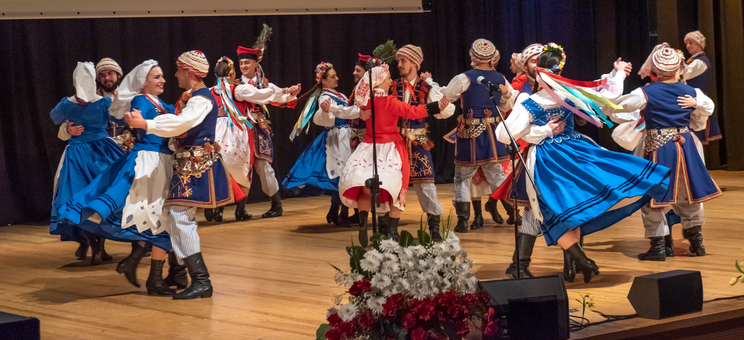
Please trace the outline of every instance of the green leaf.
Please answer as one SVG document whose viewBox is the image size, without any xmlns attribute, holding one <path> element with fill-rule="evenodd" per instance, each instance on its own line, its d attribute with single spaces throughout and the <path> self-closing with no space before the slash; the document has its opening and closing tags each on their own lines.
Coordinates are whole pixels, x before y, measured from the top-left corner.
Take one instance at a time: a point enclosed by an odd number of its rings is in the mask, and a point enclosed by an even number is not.
<svg viewBox="0 0 744 340">
<path fill-rule="evenodd" d="M 413 235 L 409 232 L 405 230 L 403 230 L 400 234 L 400 238 L 399 243 L 401 247 L 407 247 L 413 245 L 415 240 L 414 239 Z"/>
<path fill-rule="evenodd" d="M 419 244 L 423 246 L 427 246 L 431 244 L 432 243 L 432 239 L 431 237 L 426 231 L 422 230 L 417 230 L 418 236 Z"/>
<path fill-rule="evenodd" d="M 347 251 L 350 256 L 350 266 L 353 271 L 362 275 L 364 272 L 361 267 L 360 263 L 366 251 L 363 247 L 357 246 L 347 247 Z"/>
<path fill-rule="evenodd" d="M 321 324 L 317 330 L 316 333 L 316 340 L 327 340 L 326 335 L 326 334 L 330 329 L 330 325 L 328 324 Z"/>
<path fill-rule="evenodd" d="M 343 272 L 343 271 L 334 265 L 330 263 L 327 263 L 339 272 Z"/>
<path fill-rule="evenodd" d="M 385 235 L 382 234 L 378 232 L 379 233 L 375 233 L 371 236 L 370 240 L 372 244 L 373 249 L 380 250 L 379 247 L 382 240 L 384 239 Z"/>
<path fill-rule="evenodd" d="M 743 272 L 739 264 L 738 263 L 738 259 L 735 263 L 735 265 L 738 271 L 742 273 L 743 274 L 744 274 L 744 270 Z"/>
</svg>

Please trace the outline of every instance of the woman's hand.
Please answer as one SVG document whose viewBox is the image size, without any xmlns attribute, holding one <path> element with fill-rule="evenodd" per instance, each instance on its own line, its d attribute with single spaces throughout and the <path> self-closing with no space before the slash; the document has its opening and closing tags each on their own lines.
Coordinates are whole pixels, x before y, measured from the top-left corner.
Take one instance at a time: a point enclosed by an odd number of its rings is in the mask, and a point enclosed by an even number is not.
<svg viewBox="0 0 744 340">
<path fill-rule="evenodd" d="M 614 63 L 614 70 L 617 72 L 625 72 L 627 77 L 629 75 L 632 70 L 632 64 L 625 62 L 620 58 L 618 58 Z"/>
<path fill-rule="evenodd" d="M 130 112 L 125 113 L 124 118 L 129 127 L 134 128 L 147 129 L 147 124 L 146 120 L 142 116 L 140 110 L 135 109 Z"/>
<path fill-rule="evenodd" d="M 330 99 L 331 98 L 327 99 L 320 104 L 321 109 L 325 112 L 327 113 L 330 112 Z"/>
<path fill-rule="evenodd" d="M 420 79 L 425 80 L 429 78 L 432 78 L 432 76 L 430 72 L 424 72 L 420 73 Z"/>
<path fill-rule="evenodd" d="M 450 103 L 449 99 L 445 96 L 443 96 L 439 101 L 439 107 L 440 111 L 442 111 L 446 109 L 446 108 Z"/>
<path fill-rule="evenodd" d="M 683 97 L 678 97 L 678 105 L 682 108 L 695 108 L 697 105 L 697 100 L 688 94 Z"/>
<path fill-rule="evenodd" d="M 364 121 L 368 120 L 371 116 L 371 110 L 365 110 L 360 112 L 360 119 L 364 120 Z"/>
<path fill-rule="evenodd" d="M 555 136 L 561 133 L 564 129 L 566 125 L 566 121 L 560 121 L 559 122 L 560 118 L 556 118 L 552 120 L 547 124 L 551 129 L 553 136 Z"/>
<path fill-rule="evenodd" d="M 82 134 L 85 128 L 81 125 L 73 126 L 74 122 L 69 121 L 66 127 L 66 132 L 71 136 L 78 136 Z"/>
<path fill-rule="evenodd" d="M 292 96 L 296 96 L 300 93 L 301 89 L 301 84 L 297 83 L 299 84 L 297 84 L 286 89 L 286 93 L 290 94 Z"/>
</svg>

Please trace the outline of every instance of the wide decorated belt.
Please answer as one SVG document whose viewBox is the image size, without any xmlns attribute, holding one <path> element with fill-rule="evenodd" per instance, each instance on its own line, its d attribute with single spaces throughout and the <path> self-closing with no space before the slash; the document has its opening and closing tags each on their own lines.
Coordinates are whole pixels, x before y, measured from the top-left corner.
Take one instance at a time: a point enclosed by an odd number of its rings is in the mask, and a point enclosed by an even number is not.
<svg viewBox="0 0 744 340">
<path fill-rule="evenodd" d="M 679 142 L 681 144 L 685 144 L 685 138 L 680 134 L 689 132 L 689 127 L 673 127 L 675 128 L 651 129 L 646 129 L 645 146 L 645 151 L 648 153 L 656 150 L 671 141 Z"/>
<path fill-rule="evenodd" d="M 262 111 L 252 111 L 251 113 L 258 126 L 262 129 L 266 130 L 270 130 L 270 126 L 271 122 L 270 121 L 265 115 Z"/>
<path fill-rule="evenodd" d="M 407 139 L 413 144 L 415 145 L 428 146 L 433 145 L 428 136 L 428 132 L 426 128 L 418 128 L 414 129 L 406 128 L 400 128 L 400 134 Z"/>
<path fill-rule="evenodd" d="M 125 130 L 120 134 L 116 136 L 112 137 L 112 138 L 115 142 L 117 144 L 125 151 L 129 151 L 133 148 L 134 144 L 134 138 L 130 130 Z"/>
<path fill-rule="evenodd" d="M 214 144 L 206 143 L 202 146 L 196 146 L 188 148 L 179 147 L 174 155 L 175 161 L 174 165 L 175 171 L 180 177 L 185 178 L 193 177 L 200 178 L 202 173 L 203 173 L 210 169 L 215 162 L 220 158 L 220 146 L 216 141 Z"/>
<path fill-rule="evenodd" d="M 458 121 L 457 136 L 460 138 L 476 138 L 484 132 L 488 128 L 489 124 L 500 122 L 500 117 L 492 117 L 489 109 L 484 110 L 486 117 L 484 118 L 464 118 L 464 116 L 458 117 Z M 470 112 L 472 116 L 472 109 Z"/>
</svg>

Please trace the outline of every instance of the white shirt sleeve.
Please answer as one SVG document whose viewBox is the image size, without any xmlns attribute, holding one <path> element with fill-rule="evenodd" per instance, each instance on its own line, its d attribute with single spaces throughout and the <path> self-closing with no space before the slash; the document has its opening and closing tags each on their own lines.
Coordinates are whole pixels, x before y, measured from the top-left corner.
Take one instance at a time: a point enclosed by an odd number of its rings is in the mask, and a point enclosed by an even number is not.
<svg viewBox="0 0 744 340">
<path fill-rule="evenodd" d="M 283 92 L 283 88 L 280 87 L 272 83 L 269 83 L 269 87 L 274 89 L 274 90 L 277 94 L 271 102 L 278 103 L 286 103 L 296 99 L 296 96 L 293 96 L 289 94 L 284 94 Z"/>
<path fill-rule="evenodd" d="M 359 118 L 359 114 L 360 110 L 356 105 L 346 106 L 339 105 L 332 101 L 330 110 L 333 115 L 338 118 L 343 119 L 355 119 Z"/>
<path fill-rule="evenodd" d="M 622 106 L 622 109 L 617 109 L 607 106 L 604 108 L 607 115 L 612 115 L 618 112 L 631 112 L 644 109 L 646 105 L 647 101 L 646 96 L 642 89 L 643 88 L 637 88 L 630 93 L 626 95 L 621 96 L 613 101 L 614 103 Z"/>
<path fill-rule="evenodd" d="M 282 89 L 275 85 L 270 83 L 268 87 L 263 89 L 259 89 L 253 85 L 249 84 L 242 84 L 235 87 L 234 94 L 236 99 L 256 104 L 266 104 L 271 102 L 280 103 L 285 103 L 293 100 L 297 97 L 282 93 Z"/>
<path fill-rule="evenodd" d="M 683 72 L 683 77 L 685 80 L 689 80 L 701 75 L 709 68 L 702 60 L 697 59 L 689 63 L 685 68 Z"/>
<path fill-rule="evenodd" d="M 64 141 L 71 139 L 71 135 L 67 133 L 66 129 L 69 123 L 68 121 L 64 121 L 60 126 L 58 133 L 58 138 Z"/>
<path fill-rule="evenodd" d="M 510 83 L 504 78 L 506 90 L 502 93 L 499 105 L 499 109 L 504 112 L 511 110 L 514 107 L 516 99 L 519 95 L 519 91 L 513 89 Z"/>
<path fill-rule="evenodd" d="M 600 79 L 606 79 L 608 80 L 606 84 L 600 87 L 594 88 L 586 88 L 582 87 L 582 89 L 594 95 L 605 98 L 609 100 L 613 101 L 622 95 L 624 88 L 624 81 L 626 77 L 625 72 L 617 72 L 613 69 L 609 74 L 604 74 Z"/>
<path fill-rule="evenodd" d="M 318 106 L 316 111 L 313 116 L 313 122 L 317 125 L 325 127 L 329 127 L 334 126 L 335 122 L 335 117 L 332 112 L 333 110 L 332 108 L 330 112 L 326 112 L 321 109 L 320 104 L 321 103 L 326 100 L 331 100 L 331 106 L 333 106 L 334 102 L 329 96 L 325 95 L 321 95 L 318 99 Z"/>
<path fill-rule="evenodd" d="M 147 133 L 156 135 L 162 137 L 176 137 L 199 125 L 209 113 L 212 109 L 212 101 L 202 96 L 194 96 L 189 100 L 184 108 L 178 115 L 164 114 L 147 121 Z"/>
<path fill-rule="evenodd" d="M 430 83 L 431 87 L 427 99 L 427 103 L 438 102 L 442 99 L 443 95 L 438 84 L 435 86 Z M 438 114 L 432 115 L 437 119 L 446 119 L 452 116 L 455 112 L 455 108 L 454 104 L 450 103 L 447 107 Z"/>
<path fill-rule="evenodd" d="M 470 85 L 470 81 L 468 77 L 464 74 L 460 74 L 455 76 L 445 88 L 440 88 L 442 95 L 446 96 L 452 102 L 453 102 L 459 99 L 461 94 L 467 90 Z"/>
<path fill-rule="evenodd" d="M 522 138 L 523 140 L 526 135 L 532 135 L 532 140 L 524 140 L 530 143 L 534 143 L 537 138 L 537 135 L 545 132 L 539 128 L 533 132 L 531 131 L 532 123 L 532 118 L 530 112 L 521 104 L 514 107 L 508 118 L 503 122 L 497 126 L 495 134 L 498 141 L 507 145 L 511 144 L 511 140 L 504 126 L 508 127 L 508 128 L 515 140 Z M 548 133 L 547 137 L 552 137 L 552 132 L 548 126 Z M 538 142 L 545 138 L 544 137 L 536 141 Z"/>
</svg>

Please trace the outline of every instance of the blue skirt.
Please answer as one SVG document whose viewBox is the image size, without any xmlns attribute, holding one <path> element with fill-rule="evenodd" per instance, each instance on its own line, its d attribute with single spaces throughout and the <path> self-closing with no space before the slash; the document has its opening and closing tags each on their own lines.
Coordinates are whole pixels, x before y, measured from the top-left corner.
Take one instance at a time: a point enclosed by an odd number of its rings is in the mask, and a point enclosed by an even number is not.
<svg viewBox="0 0 744 340">
<path fill-rule="evenodd" d="M 59 218 L 58 213 L 60 207 L 77 193 L 84 189 L 102 172 L 118 159 L 122 157 L 125 153 L 111 138 L 102 138 L 89 142 L 76 142 L 72 139 L 65 150 L 57 184 L 56 193 L 52 203 L 52 210 L 50 222 L 50 235 L 60 235 L 61 241 L 78 241 L 83 234 L 81 229 L 73 224 Z"/>
<path fill-rule="evenodd" d="M 172 247 L 169 234 L 164 231 L 154 235 L 150 229 L 139 232 L 135 225 L 122 230 L 122 213 L 131 187 L 135 177 L 135 167 L 137 160 L 138 152 L 133 151 L 126 156 L 120 158 L 93 180 L 91 184 L 79 192 L 70 200 L 61 206 L 59 210 L 60 219 L 76 224 L 85 231 L 116 241 L 125 242 L 143 241 L 170 252 Z M 87 219 L 96 213 L 100 214 L 102 221 L 98 224 Z"/>
<path fill-rule="evenodd" d="M 534 177 L 538 191 L 538 202 L 543 218 L 541 227 L 548 245 L 555 245 L 560 237 L 568 231 L 581 227 L 582 235 L 590 234 L 608 227 L 630 215 L 654 198 L 662 198 L 668 187 L 669 168 L 658 165 L 636 156 L 609 151 L 600 147 L 585 137 L 576 134 L 568 138 L 549 139 L 536 146 L 535 156 Z"/>
<path fill-rule="evenodd" d="M 327 194 L 338 199 L 339 183 L 340 176 L 331 180 L 327 174 L 326 165 L 327 160 L 326 149 L 327 138 L 329 129 L 325 129 L 315 140 L 312 144 L 305 149 L 296 162 L 285 179 L 282 184 L 286 189 L 292 191 L 297 194 L 302 190 L 309 194 Z"/>
</svg>

